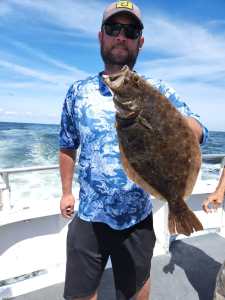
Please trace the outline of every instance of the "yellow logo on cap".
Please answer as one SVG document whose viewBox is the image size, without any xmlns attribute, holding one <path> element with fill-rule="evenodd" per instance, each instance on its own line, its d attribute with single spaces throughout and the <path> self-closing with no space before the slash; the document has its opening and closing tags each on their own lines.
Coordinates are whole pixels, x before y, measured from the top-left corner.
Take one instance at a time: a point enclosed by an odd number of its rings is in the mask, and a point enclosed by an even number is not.
<svg viewBox="0 0 225 300">
<path fill-rule="evenodd" d="M 129 1 L 118 1 L 116 5 L 116 8 L 122 8 L 133 9 L 133 4 Z"/>
</svg>

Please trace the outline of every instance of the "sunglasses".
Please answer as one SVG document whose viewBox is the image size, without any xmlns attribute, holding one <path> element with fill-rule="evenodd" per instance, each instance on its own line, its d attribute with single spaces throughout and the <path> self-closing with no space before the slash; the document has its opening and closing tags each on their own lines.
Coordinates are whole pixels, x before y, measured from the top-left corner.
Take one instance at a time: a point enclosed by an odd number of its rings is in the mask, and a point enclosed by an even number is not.
<svg viewBox="0 0 225 300">
<path fill-rule="evenodd" d="M 111 36 L 116 37 L 120 34 L 121 30 L 123 29 L 124 34 L 126 38 L 133 39 L 133 40 L 136 39 L 141 36 L 142 32 L 141 28 L 136 25 L 132 24 L 111 23 L 105 23 L 103 26 L 105 31 L 107 35 Z"/>
</svg>

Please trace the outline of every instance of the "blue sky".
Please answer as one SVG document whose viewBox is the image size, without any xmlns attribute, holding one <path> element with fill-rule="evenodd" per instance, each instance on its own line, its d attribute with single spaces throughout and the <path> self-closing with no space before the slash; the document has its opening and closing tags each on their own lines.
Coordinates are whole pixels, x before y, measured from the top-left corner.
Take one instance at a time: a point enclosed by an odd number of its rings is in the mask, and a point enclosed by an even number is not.
<svg viewBox="0 0 225 300">
<path fill-rule="evenodd" d="M 68 88 L 74 81 L 96 73 L 103 69 L 97 36 L 100 25 L 103 9 L 112 1 L 42 0 L 0 0 L 0 121 L 32 122 L 39 123 L 59 123 L 62 104 Z M 136 65 L 136 70 L 142 74 L 163 80 L 170 84 L 189 105 L 193 111 L 198 113 L 210 130 L 220 130 L 225 131 L 225 0 L 197 0 L 179 1 L 141 0 L 134 2 L 141 8 L 145 27 L 144 31 L 145 43 Z"/>
</svg>

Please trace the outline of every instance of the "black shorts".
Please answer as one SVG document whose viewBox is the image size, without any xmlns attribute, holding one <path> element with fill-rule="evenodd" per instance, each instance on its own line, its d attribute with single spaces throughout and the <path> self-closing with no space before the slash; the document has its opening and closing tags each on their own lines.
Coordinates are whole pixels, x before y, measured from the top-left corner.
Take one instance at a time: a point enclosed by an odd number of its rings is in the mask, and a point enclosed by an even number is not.
<svg viewBox="0 0 225 300">
<path fill-rule="evenodd" d="M 143 286 L 150 276 L 151 260 L 155 243 L 155 235 L 153 227 L 153 222 L 152 213 L 148 217 L 139 223 L 125 230 L 114 230 L 104 223 L 92 222 L 86 222 L 75 216 L 69 226 L 67 238 L 67 257 L 66 274 L 64 294 L 64 298 L 68 300 L 90 296 L 97 290 L 100 280 L 108 259 L 110 255 L 113 270 L 115 286 L 117 296 L 121 295 L 122 299 L 129 299 Z"/>
</svg>

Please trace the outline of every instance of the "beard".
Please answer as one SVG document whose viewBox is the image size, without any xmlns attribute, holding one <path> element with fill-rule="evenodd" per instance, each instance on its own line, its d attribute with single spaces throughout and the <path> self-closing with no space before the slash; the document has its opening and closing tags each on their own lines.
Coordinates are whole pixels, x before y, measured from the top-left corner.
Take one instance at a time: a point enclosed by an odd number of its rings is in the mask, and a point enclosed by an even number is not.
<svg viewBox="0 0 225 300">
<path fill-rule="evenodd" d="M 118 66 L 122 68 L 125 64 L 126 65 L 132 70 L 134 66 L 139 52 L 139 47 L 137 47 L 136 52 L 132 51 L 124 45 L 120 44 L 115 45 L 110 49 L 106 49 L 108 48 L 104 47 L 104 43 L 101 43 L 101 56 L 105 64 L 105 65 L 109 65 Z"/>
</svg>

